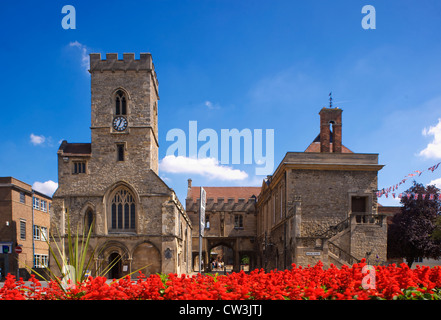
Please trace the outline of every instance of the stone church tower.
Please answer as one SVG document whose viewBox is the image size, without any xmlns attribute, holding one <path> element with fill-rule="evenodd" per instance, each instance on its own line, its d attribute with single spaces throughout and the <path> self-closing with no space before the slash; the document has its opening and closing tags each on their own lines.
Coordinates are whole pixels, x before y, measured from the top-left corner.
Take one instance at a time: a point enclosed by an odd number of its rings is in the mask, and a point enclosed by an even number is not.
<svg viewBox="0 0 441 320">
<path fill-rule="evenodd" d="M 115 258 L 121 258 L 119 263 L 107 275 L 111 278 L 121 277 L 148 264 L 143 273 L 169 272 L 182 273 L 190 271 L 191 261 L 191 223 L 175 194 L 158 176 L 158 83 L 151 55 L 147 53 L 140 53 L 140 59 L 136 59 L 133 53 L 123 54 L 123 59 L 119 61 L 117 53 L 106 54 L 106 59 L 101 59 L 101 54 L 93 53 L 90 57 L 91 91 L 91 143 L 70 143 L 63 141 L 58 151 L 58 180 L 59 186 L 53 197 L 54 214 L 51 220 L 51 230 L 60 229 L 63 233 L 66 229 L 68 215 L 73 226 L 90 227 L 94 220 L 91 248 L 97 247 L 101 252 L 96 260 L 95 269 L 102 269 Z"/>
</svg>

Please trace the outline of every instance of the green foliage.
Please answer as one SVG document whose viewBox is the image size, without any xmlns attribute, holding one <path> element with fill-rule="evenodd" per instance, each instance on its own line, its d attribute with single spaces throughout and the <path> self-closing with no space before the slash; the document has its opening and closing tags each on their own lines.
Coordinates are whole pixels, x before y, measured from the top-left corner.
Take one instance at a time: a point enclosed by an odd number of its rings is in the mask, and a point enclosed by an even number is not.
<svg viewBox="0 0 441 320">
<path fill-rule="evenodd" d="M 401 202 L 402 206 L 400 212 L 394 215 L 388 230 L 388 258 L 400 258 L 405 257 L 408 262 L 409 266 L 411 266 L 416 257 L 424 257 L 436 259 L 440 258 L 441 246 L 441 236 L 439 216 L 441 208 L 441 201 L 437 200 L 440 190 L 433 185 L 425 186 L 414 181 L 413 185 L 405 192 L 408 194 L 419 194 L 418 198 L 410 197 L 402 197 Z M 429 198 L 430 194 L 434 195 L 434 199 Z M 424 198 L 421 196 L 425 194 Z"/>
<path fill-rule="evenodd" d="M 25 267 L 32 273 L 36 274 L 47 281 L 55 281 L 65 292 L 67 287 L 81 283 L 88 280 L 88 276 L 92 276 L 89 271 L 93 265 L 95 256 L 100 254 L 104 248 L 97 252 L 97 247 L 93 248 L 88 259 L 87 258 L 88 250 L 94 223 L 93 220 L 90 227 L 84 226 L 81 234 L 78 225 L 75 234 L 72 231 L 69 215 L 67 213 L 67 238 L 61 236 L 58 228 L 57 231 L 59 241 L 58 243 L 51 232 L 52 239 L 44 237 L 52 257 L 56 264 L 59 274 L 61 274 L 61 278 L 57 276 L 53 270 L 46 266 L 48 277 L 43 276 L 33 269 L 28 266 Z M 96 271 L 94 277 L 101 277 L 106 275 L 119 261 L 121 257 L 115 259 L 104 268 L 101 265 L 97 268 L 103 270 L 100 272 Z M 125 276 L 129 276 L 147 267 L 145 266 Z M 66 251 L 66 244 L 67 246 L 67 254 Z"/>
<path fill-rule="evenodd" d="M 250 262 L 250 258 L 248 256 L 244 256 L 243 258 L 242 256 L 241 263 L 242 264 L 249 264 Z"/>
<path fill-rule="evenodd" d="M 394 296 L 392 300 L 440 300 L 441 298 L 441 289 L 433 289 L 434 293 L 422 292 L 418 290 L 419 289 L 414 287 L 410 287 L 402 290 L 403 294 L 403 295 Z M 425 291 L 427 289 L 425 288 L 421 288 Z"/>
</svg>

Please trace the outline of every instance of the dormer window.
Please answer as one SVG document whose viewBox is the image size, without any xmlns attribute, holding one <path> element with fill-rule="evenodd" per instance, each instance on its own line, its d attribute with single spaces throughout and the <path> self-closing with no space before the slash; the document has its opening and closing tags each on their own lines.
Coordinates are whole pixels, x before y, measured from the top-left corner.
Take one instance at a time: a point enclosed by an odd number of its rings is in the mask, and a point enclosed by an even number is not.
<svg viewBox="0 0 441 320">
<path fill-rule="evenodd" d="M 126 115 L 127 113 L 127 99 L 125 94 L 122 90 L 118 90 L 116 93 L 115 98 L 115 115 Z"/>
</svg>

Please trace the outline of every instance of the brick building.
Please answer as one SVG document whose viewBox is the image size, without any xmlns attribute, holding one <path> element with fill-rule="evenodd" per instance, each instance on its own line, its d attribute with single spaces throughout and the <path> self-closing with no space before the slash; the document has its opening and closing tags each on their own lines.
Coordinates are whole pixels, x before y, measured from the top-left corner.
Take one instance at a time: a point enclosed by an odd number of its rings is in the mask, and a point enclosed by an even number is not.
<svg viewBox="0 0 441 320">
<path fill-rule="evenodd" d="M 116 258 L 120 260 L 107 275 L 111 278 L 118 278 L 142 267 L 149 266 L 142 271 L 146 274 L 161 272 L 166 273 L 174 272 L 179 273 L 190 272 L 191 248 L 191 224 L 184 209 L 172 189 L 168 187 L 158 175 L 158 83 L 151 55 L 143 52 L 137 60 L 134 54 L 123 54 L 123 59 L 118 59 L 118 54 L 107 54 L 106 59 L 102 59 L 100 54 L 90 54 L 91 92 L 91 143 L 71 143 L 63 141 L 58 151 L 58 180 L 59 186 L 53 197 L 54 213 L 51 222 L 53 227 L 59 227 L 64 233 L 68 214 L 73 227 L 88 227 L 95 221 L 92 232 L 91 249 L 96 247 L 100 253 L 96 258 L 95 269 L 101 270 Z"/>
<path fill-rule="evenodd" d="M 257 267 L 255 241 L 257 216 L 256 205 L 257 197 L 260 192 L 260 187 L 203 187 L 206 192 L 205 226 L 202 249 L 203 259 L 206 272 L 211 269 L 211 264 L 214 260 L 220 262 L 229 270 L 239 271 L 240 267 L 248 269 Z M 196 271 L 198 267 L 199 251 L 199 233 L 198 224 L 200 197 L 200 187 L 193 187 L 189 178 L 188 183 L 188 189 L 186 201 L 186 211 L 194 227 L 192 237 L 193 265 Z"/>
<path fill-rule="evenodd" d="M 32 189 L 30 185 L 12 177 L 0 177 L 0 266 L 3 278 L 7 273 L 11 273 L 27 279 L 29 274 L 25 266 L 39 269 L 47 265 L 49 252 L 47 244 L 45 240 L 49 233 L 50 219 L 50 214 L 52 206 L 52 199 L 48 196 Z M 21 247 L 22 251 L 20 254 L 15 253 L 15 247 Z"/>
<path fill-rule="evenodd" d="M 384 166 L 378 164 L 378 155 L 355 153 L 342 144 L 342 109 L 330 107 L 320 110 L 320 133 L 304 152 L 288 152 L 275 171 L 262 186 L 257 205 L 258 216 L 257 225 L 258 260 L 260 265 L 268 269 L 289 267 L 293 263 L 300 265 L 315 264 L 320 260 L 326 265 L 333 263 L 337 265 L 352 263 L 363 258 L 369 258 L 373 261 L 385 262 L 387 251 L 387 225 L 385 215 L 378 213 L 376 196 L 378 171 Z"/>
</svg>

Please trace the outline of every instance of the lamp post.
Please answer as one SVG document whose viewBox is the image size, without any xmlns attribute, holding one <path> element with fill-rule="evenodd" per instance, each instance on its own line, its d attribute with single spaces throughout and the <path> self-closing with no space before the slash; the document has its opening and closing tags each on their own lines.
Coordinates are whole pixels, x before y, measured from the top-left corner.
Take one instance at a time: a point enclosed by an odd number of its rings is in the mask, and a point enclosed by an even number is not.
<svg viewBox="0 0 441 320">
<path fill-rule="evenodd" d="M 263 248 L 264 256 L 264 267 L 265 273 L 267 270 L 268 259 L 267 254 L 267 248 L 271 246 L 273 246 L 275 245 L 268 240 L 267 232 L 265 230 L 264 240 L 262 244 Z"/>
</svg>

